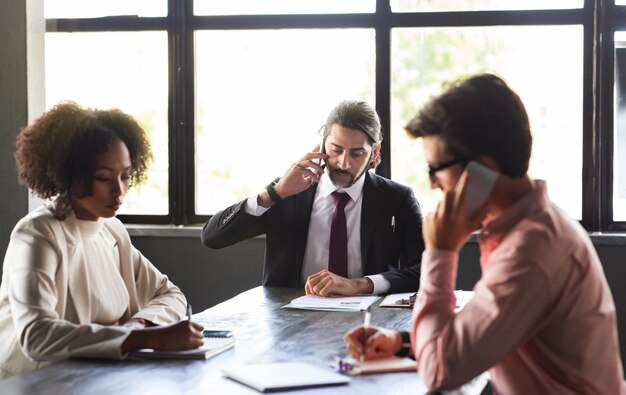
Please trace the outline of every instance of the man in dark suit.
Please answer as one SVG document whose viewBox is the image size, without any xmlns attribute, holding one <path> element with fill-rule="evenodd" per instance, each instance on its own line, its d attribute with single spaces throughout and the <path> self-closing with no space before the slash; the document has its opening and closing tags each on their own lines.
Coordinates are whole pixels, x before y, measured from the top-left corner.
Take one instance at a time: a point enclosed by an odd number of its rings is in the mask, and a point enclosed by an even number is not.
<svg viewBox="0 0 626 395">
<path fill-rule="evenodd" d="M 266 234 L 266 245 L 263 284 L 267 286 L 292 287 L 305 286 L 306 293 L 323 296 L 340 295 L 373 294 L 416 291 L 419 283 L 421 253 L 424 248 L 421 229 L 422 211 L 411 189 L 368 171 L 380 164 L 380 145 L 382 138 L 380 122 L 375 110 L 364 101 L 344 101 L 332 110 L 322 130 L 323 136 L 322 144 L 293 164 L 282 177 L 269 184 L 261 193 L 215 214 L 203 228 L 202 243 L 210 248 L 222 248 L 261 234 Z M 322 159 L 326 162 L 326 169 L 320 165 Z"/>
</svg>

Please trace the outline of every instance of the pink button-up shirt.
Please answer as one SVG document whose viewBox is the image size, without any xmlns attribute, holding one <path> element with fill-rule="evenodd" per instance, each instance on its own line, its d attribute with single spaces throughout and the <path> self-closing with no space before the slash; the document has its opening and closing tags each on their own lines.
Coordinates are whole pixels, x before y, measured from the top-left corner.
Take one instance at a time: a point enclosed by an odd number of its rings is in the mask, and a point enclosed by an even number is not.
<svg viewBox="0 0 626 395">
<path fill-rule="evenodd" d="M 502 216 L 488 225 L 480 235 L 482 277 L 475 287 L 475 296 L 458 315 L 453 312 L 455 304 L 453 291 L 456 280 L 458 254 L 448 251 L 424 251 L 419 295 L 414 311 L 414 324 L 411 339 L 420 375 L 430 388 L 456 388 L 486 370 L 490 372 L 493 392 L 504 394 L 620 394 L 623 374 L 620 356 L 614 303 L 598 257 L 588 235 L 582 227 L 549 201 L 544 181 L 535 181 L 533 190 L 522 197 Z"/>
</svg>

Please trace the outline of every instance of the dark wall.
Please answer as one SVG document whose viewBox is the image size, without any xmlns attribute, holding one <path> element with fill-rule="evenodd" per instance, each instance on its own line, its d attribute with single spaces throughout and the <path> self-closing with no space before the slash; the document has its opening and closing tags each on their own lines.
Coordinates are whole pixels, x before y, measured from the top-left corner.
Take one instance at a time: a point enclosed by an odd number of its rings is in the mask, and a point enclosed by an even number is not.
<svg viewBox="0 0 626 395">
<path fill-rule="evenodd" d="M 3 258 L 12 229 L 16 222 L 28 212 L 28 197 L 26 189 L 18 185 L 13 157 L 15 146 L 15 138 L 19 129 L 27 123 L 28 116 L 27 93 L 27 50 L 26 3 L 17 1 L 10 7 L 2 7 L 0 14 L 0 56 L 0 204 L 2 208 L 0 212 L 0 253 Z"/>
</svg>

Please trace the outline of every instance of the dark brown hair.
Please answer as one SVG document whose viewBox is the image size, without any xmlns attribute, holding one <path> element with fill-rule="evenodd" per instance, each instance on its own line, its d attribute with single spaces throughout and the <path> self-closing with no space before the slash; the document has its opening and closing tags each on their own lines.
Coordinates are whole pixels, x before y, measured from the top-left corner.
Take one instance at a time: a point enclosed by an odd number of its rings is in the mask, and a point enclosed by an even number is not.
<svg viewBox="0 0 626 395">
<path fill-rule="evenodd" d="M 110 144 L 117 139 L 122 140 L 128 149 L 131 161 L 131 169 L 130 173 L 131 185 L 138 185 L 145 181 L 147 170 L 152 161 L 152 152 L 146 133 L 132 117 L 117 109 L 109 110 L 86 109 L 73 102 L 65 102 L 57 105 L 45 113 L 33 123 L 23 128 L 18 135 L 15 157 L 19 182 L 32 190 L 35 195 L 45 199 L 54 198 L 54 214 L 60 219 L 64 219 L 71 209 L 71 202 L 90 194 L 97 156 L 106 152 Z"/>
<path fill-rule="evenodd" d="M 502 173 L 515 178 L 524 176 L 527 172 L 531 153 L 532 139 L 528 118 L 525 108 L 518 95 L 508 87 L 502 79 L 492 74 L 479 74 L 452 84 L 441 94 L 430 101 L 424 107 L 405 127 L 406 131 L 414 137 L 437 136 L 443 140 L 449 154 L 460 159 L 471 160 L 483 155 L 489 156 L 497 162 Z"/>
<path fill-rule="evenodd" d="M 340 103 L 332 110 L 328 116 L 325 124 L 322 128 L 324 140 L 329 135 L 333 125 L 337 124 L 343 127 L 355 130 L 359 130 L 366 134 L 369 142 L 372 148 L 381 143 L 383 138 L 379 116 L 374 108 L 366 102 L 354 100 L 345 100 Z M 370 161 L 370 168 L 376 168 L 381 162 L 380 154 Z"/>
</svg>

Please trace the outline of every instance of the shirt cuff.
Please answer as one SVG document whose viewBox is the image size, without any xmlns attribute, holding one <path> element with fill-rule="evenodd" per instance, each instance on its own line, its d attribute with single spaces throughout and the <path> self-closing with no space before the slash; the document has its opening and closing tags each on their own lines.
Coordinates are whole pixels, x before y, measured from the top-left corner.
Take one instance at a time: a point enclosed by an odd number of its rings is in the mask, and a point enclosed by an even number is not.
<svg viewBox="0 0 626 395">
<path fill-rule="evenodd" d="M 440 292 L 453 292 L 456 282 L 458 259 L 458 252 L 439 250 L 425 250 L 422 256 L 420 286 L 420 291 L 436 294 Z"/>
<path fill-rule="evenodd" d="M 263 207 L 257 204 L 257 195 L 251 197 L 250 197 L 249 197 L 246 202 L 245 207 L 245 212 L 250 215 L 255 216 L 260 216 L 264 214 L 270 208 Z"/>
<path fill-rule="evenodd" d="M 389 281 L 382 275 L 373 275 L 369 276 L 364 276 L 371 280 L 373 284 L 373 289 L 372 294 L 375 295 L 383 294 L 389 291 L 391 285 Z"/>
</svg>

